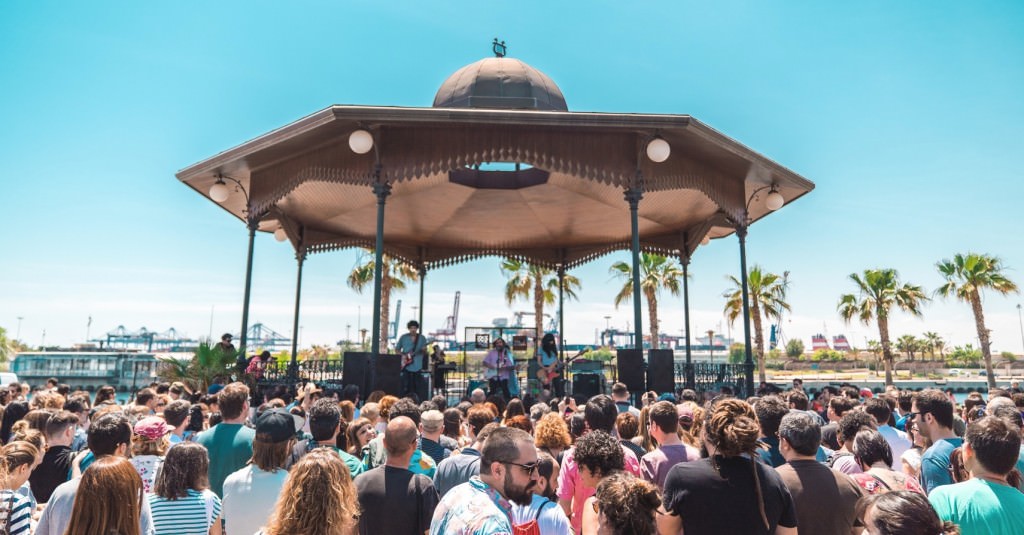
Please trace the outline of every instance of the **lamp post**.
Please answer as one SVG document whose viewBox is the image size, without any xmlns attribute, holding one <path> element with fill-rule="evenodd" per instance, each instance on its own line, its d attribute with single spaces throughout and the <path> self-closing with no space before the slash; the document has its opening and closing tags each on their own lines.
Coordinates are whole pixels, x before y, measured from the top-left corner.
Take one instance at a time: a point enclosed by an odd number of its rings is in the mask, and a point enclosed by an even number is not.
<svg viewBox="0 0 1024 535">
<path fill-rule="evenodd" d="M 1016 307 L 1018 311 L 1018 315 L 1021 335 L 1022 341 L 1022 347 L 1024 347 L 1024 319 L 1022 319 L 1022 305 L 1017 303 Z"/>
<path fill-rule="evenodd" d="M 252 272 L 255 234 L 258 227 L 259 217 L 251 212 L 250 199 L 248 193 L 239 180 L 223 174 L 218 174 L 216 183 L 209 189 L 209 197 L 217 203 L 223 203 L 229 199 L 231 194 L 231 190 L 224 180 L 228 180 L 235 184 L 235 190 L 243 194 L 245 201 L 245 210 L 247 225 L 249 231 L 243 304 L 239 351 L 239 364 L 244 363 L 247 342 L 248 328 L 248 322 L 251 294 Z"/>
<path fill-rule="evenodd" d="M 710 363 L 713 364 L 714 336 L 714 330 L 707 330 L 706 332 L 708 336 L 709 354 Z"/>
<path fill-rule="evenodd" d="M 751 342 L 751 326 L 748 275 L 746 257 L 746 242 L 747 230 L 752 221 L 750 217 L 750 207 L 753 201 L 759 199 L 758 195 L 765 190 L 770 190 L 764 201 L 765 206 L 769 211 L 774 211 L 782 207 L 786 199 L 779 193 L 777 184 L 773 183 L 768 185 L 755 189 L 747 200 L 744 211 L 744 222 L 736 224 L 736 232 L 740 247 L 741 276 L 743 321 L 744 325 L 745 365 L 745 379 L 746 395 L 752 395 L 754 390 L 754 382 L 753 378 L 754 366 Z"/>
</svg>

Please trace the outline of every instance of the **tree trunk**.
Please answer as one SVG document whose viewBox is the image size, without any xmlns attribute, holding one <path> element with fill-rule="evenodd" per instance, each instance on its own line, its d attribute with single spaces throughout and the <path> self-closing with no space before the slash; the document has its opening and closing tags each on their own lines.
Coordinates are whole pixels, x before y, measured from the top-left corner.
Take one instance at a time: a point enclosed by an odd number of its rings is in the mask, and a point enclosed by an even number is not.
<svg viewBox="0 0 1024 535">
<path fill-rule="evenodd" d="M 885 371 L 885 385 L 889 386 L 893 384 L 893 376 L 892 372 L 893 364 L 893 356 L 889 336 L 888 322 L 887 317 L 882 314 L 877 314 L 878 318 L 877 320 L 882 348 Z"/>
<path fill-rule="evenodd" d="M 659 334 L 657 306 L 657 297 L 653 289 L 645 289 L 644 293 L 648 304 L 651 341 L 651 349 L 659 349 Z"/>
<path fill-rule="evenodd" d="M 754 345 L 757 355 L 757 376 L 759 381 L 765 383 L 764 360 L 764 333 L 761 332 L 761 307 L 757 300 L 757 296 L 751 296 L 750 305 L 750 314 L 754 329 Z"/>
<path fill-rule="evenodd" d="M 983 311 L 981 303 L 980 295 L 977 289 L 973 290 L 970 295 L 970 301 L 975 319 L 977 332 L 984 360 L 987 376 L 987 380 L 989 389 L 996 389 L 996 384 L 992 362 L 990 335 L 988 330 L 985 325 Z"/>
<path fill-rule="evenodd" d="M 388 343 L 390 323 L 389 322 L 389 310 L 391 287 L 391 279 L 387 271 L 388 265 L 385 263 L 382 270 L 381 287 L 381 302 L 380 317 L 381 319 L 380 346 L 382 353 L 388 353 Z M 396 325 L 396 335 L 398 330 Z"/>
<path fill-rule="evenodd" d="M 543 328 L 544 301 L 543 296 L 544 294 L 542 277 L 538 270 L 533 274 L 534 290 L 533 294 L 534 302 L 535 324 L 535 347 L 539 348 L 541 339 L 544 335 Z M 559 333 L 560 339 L 563 333 Z"/>
</svg>

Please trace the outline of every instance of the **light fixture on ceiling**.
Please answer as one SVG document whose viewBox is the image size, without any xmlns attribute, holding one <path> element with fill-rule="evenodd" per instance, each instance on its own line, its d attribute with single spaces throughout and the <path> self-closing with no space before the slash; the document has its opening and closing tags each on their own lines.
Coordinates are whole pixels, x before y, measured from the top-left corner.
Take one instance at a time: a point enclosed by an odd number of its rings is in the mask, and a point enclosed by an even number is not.
<svg viewBox="0 0 1024 535">
<path fill-rule="evenodd" d="M 374 142 L 372 134 L 368 131 L 363 129 L 359 129 L 351 133 L 349 137 L 349 145 L 352 151 L 358 154 L 366 154 L 373 148 Z"/>
<path fill-rule="evenodd" d="M 659 136 L 654 138 L 647 144 L 646 153 L 649 159 L 656 163 L 661 163 L 667 160 L 671 153 L 671 147 L 668 142 Z"/>
</svg>

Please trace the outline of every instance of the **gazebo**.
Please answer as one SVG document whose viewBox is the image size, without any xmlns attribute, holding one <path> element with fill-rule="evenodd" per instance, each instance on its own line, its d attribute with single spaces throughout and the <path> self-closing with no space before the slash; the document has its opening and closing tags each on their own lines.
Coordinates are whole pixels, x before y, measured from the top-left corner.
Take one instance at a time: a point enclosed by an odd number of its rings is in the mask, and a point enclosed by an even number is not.
<svg viewBox="0 0 1024 535">
<path fill-rule="evenodd" d="M 295 306 L 295 329 L 298 325 L 302 270 L 306 255 L 353 247 L 373 249 L 376 261 L 372 355 L 379 355 L 382 254 L 413 264 L 422 277 L 430 270 L 485 256 L 511 257 L 556 270 L 558 274 L 613 251 L 630 250 L 633 256 L 635 348 L 642 350 L 641 305 L 638 262 L 641 251 L 679 257 L 685 271 L 699 244 L 737 234 L 740 247 L 740 274 L 745 298 L 747 291 L 745 240 L 750 225 L 813 189 L 814 184 L 688 115 L 570 112 L 556 83 L 537 69 L 505 55 L 504 45 L 494 40 L 495 55 L 460 68 L 441 85 L 431 107 L 331 106 L 179 171 L 177 178 L 248 225 L 249 239 L 240 349 L 245 349 L 255 231 L 269 232 L 293 245 L 298 263 Z M 745 307 L 746 389 L 753 390 L 753 372 L 749 311 Z M 690 364 L 688 289 L 684 279 L 687 360 Z"/>
</svg>

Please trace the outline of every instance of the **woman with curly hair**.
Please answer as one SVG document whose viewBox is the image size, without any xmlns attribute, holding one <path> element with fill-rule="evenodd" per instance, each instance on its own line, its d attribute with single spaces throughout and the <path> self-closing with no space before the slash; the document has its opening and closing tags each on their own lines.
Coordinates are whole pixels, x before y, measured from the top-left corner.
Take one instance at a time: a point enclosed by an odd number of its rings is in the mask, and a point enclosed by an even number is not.
<svg viewBox="0 0 1024 535">
<path fill-rule="evenodd" d="M 662 514 L 658 514 L 658 528 L 661 533 L 676 533 L 681 530 L 688 535 L 729 533 L 791 535 L 797 535 L 797 519 L 791 495 L 776 470 L 755 460 L 760 428 L 753 408 L 743 400 L 724 398 L 713 402 L 706 414 L 702 433 L 703 445 L 708 454 L 707 458 L 678 464 L 669 471 L 665 483 Z"/>
<path fill-rule="evenodd" d="M 657 487 L 651 483 L 624 472 L 617 472 L 604 479 L 598 484 L 595 495 L 598 526 L 597 535 L 613 534 L 618 535 L 652 535 L 656 533 L 655 515 L 661 502 Z"/>
<path fill-rule="evenodd" d="M 578 468 L 581 481 L 585 487 L 595 488 L 606 478 L 625 469 L 625 457 L 622 447 L 617 439 L 602 431 L 591 431 L 579 439 L 576 443 L 574 451 L 574 460 Z M 596 497 L 591 495 L 584 504 L 583 511 L 581 535 L 596 535 L 598 531 L 598 516 L 595 505 Z"/>
<path fill-rule="evenodd" d="M 259 533 L 263 535 L 355 535 L 358 531 L 359 508 L 355 486 L 346 465 L 332 449 L 318 448 L 305 455 L 292 467 L 283 487 L 279 498 L 266 526 Z"/>
<path fill-rule="evenodd" d="M 570 435 L 568 426 L 563 418 L 554 411 L 543 416 L 536 424 L 534 430 L 535 445 L 539 451 L 546 453 L 561 463 L 563 452 L 572 445 L 572 439 Z"/>
</svg>

